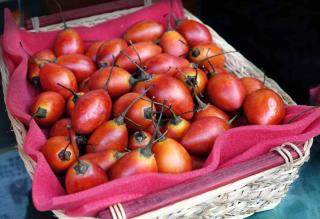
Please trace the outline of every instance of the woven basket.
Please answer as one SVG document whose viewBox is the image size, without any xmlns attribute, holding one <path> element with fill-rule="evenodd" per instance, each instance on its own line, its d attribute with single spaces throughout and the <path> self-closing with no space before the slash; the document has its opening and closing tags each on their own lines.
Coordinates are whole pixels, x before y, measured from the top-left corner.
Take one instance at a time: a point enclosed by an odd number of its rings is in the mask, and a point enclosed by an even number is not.
<svg viewBox="0 0 320 219">
<path fill-rule="evenodd" d="M 285 163 L 276 167 L 245 178 L 213 190 L 156 210 L 147 213 L 137 218 L 200 218 L 244 218 L 256 212 L 271 209 L 275 207 L 286 193 L 290 184 L 298 177 L 298 171 L 300 166 L 308 160 L 313 139 L 311 139 L 304 144 L 303 152 L 296 146 L 290 143 L 286 143 L 274 149 L 284 159 Z M 239 53 L 230 53 L 225 55 L 226 60 L 225 67 L 239 77 L 250 76 L 263 80 L 265 75 L 258 68 Z M 23 144 L 26 132 L 24 125 L 8 113 L 16 137 L 19 153 L 31 178 L 32 178 L 35 168 L 35 162 L 23 152 Z M 68 26 L 92 26 L 110 19 L 116 18 L 138 10 L 142 7 L 137 7 L 131 9 L 118 11 L 75 20 L 68 22 Z M 265 78 L 265 85 L 280 94 L 284 100 L 288 105 L 295 105 L 294 101 L 282 90 L 276 82 L 269 78 Z M 216 44 L 225 51 L 233 51 L 236 50 L 222 38 L 211 28 L 207 26 L 211 33 Z M 2 58 L 2 54 L 0 50 L 0 66 L 4 96 L 6 96 L 9 74 Z M 124 209 L 120 203 L 109 207 L 111 213 L 114 218 L 126 218 Z M 46 31 L 62 29 L 63 25 L 59 24 L 38 28 L 39 21 L 33 18 L 32 22 L 35 28 L 30 31 Z M 70 218 L 63 213 L 63 211 L 56 210 L 52 212 L 59 218 Z M 201 22 L 199 19 L 185 9 L 185 16 Z M 299 158 L 295 159 L 287 148 L 290 147 L 297 152 Z"/>
</svg>

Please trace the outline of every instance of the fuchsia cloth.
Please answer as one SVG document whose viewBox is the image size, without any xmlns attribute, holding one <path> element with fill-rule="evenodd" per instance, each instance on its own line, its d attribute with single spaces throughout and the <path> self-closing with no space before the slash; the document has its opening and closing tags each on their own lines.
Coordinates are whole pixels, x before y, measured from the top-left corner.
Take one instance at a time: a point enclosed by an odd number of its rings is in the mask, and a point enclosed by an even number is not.
<svg viewBox="0 0 320 219">
<path fill-rule="evenodd" d="M 217 138 L 214 148 L 206 162 L 204 168 L 179 175 L 153 173 L 139 175 L 112 181 L 88 190 L 74 194 L 66 195 L 64 189 L 39 150 L 46 140 L 46 136 L 33 120 L 31 122 L 25 140 L 24 151 L 38 163 L 34 175 L 32 192 L 34 204 L 38 210 L 64 209 L 71 216 L 93 216 L 109 205 L 138 198 L 148 193 L 163 189 L 181 182 L 207 173 L 221 167 L 237 163 L 269 152 L 271 148 L 288 141 L 296 143 L 302 143 L 320 133 L 320 109 L 314 109 L 300 117 L 290 124 L 269 126 L 248 126 L 231 129 Z M 18 29 L 9 11 L 5 10 L 5 27 L 2 42 L 4 58 L 10 72 L 10 82 L 7 95 L 7 107 L 11 114 L 26 124 L 30 120 L 29 108 L 36 93 L 34 89 L 27 81 L 26 77 L 28 57 L 19 46 L 20 40 L 27 51 L 32 54 L 40 49 L 51 48 L 57 32 L 31 33 Z M 88 40 L 105 40 L 120 36 L 129 26 L 138 21 L 148 18 L 165 22 L 163 15 L 170 11 L 169 1 L 162 1 L 140 11 L 114 20 L 108 21 L 91 28 L 83 27 L 77 28 L 82 38 Z M 294 115 L 308 108 L 307 106 L 293 106 L 286 109 L 286 119 L 290 119 Z M 183 11 L 179 1 L 173 1 L 173 8 L 178 18 L 183 18 Z"/>
</svg>

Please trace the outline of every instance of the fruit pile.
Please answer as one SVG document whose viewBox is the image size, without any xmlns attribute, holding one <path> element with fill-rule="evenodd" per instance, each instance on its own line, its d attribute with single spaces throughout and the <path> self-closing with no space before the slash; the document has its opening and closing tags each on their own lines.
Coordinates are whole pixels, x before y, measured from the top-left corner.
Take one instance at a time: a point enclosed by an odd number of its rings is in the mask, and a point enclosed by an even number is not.
<svg viewBox="0 0 320 219">
<path fill-rule="evenodd" d="M 29 57 L 28 76 L 31 83 L 36 86 L 39 92 L 32 105 L 31 110 L 32 117 L 41 128 L 49 129 L 47 142 L 43 146 L 41 150 L 53 171 L 64 179 L 66 191 L 72 193 L 84 190 L 115 179 L 150 172 L 178 174 L 199 168 L 210 152 L 217 137 L 232 127 L 249 124 L 280 124 L 284 116 L 284 103 L 280 96 L 270 89 L 266 88 L 263 82 L 251 77 L 239 78 L 224 68 L 225 54 L 214 42 L 208 29 L 202 24 L 193 20 L 177 20 L 173 29 L 168 18 L 167 30 L 159 21 L 147 20 L 135 24 L 124 33 L 122 38 L 93 42 L 86 50 L 83 41 L 75 29 L 67 27 L 58 33 L 52 49 L 40 51 Z"/>
</svg>

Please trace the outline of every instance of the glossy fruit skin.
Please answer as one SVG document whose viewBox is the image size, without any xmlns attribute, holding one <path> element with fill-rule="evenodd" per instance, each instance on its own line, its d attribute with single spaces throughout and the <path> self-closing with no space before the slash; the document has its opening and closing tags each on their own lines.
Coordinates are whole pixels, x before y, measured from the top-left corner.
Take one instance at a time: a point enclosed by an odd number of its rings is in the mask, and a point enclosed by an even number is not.
<svg viewBox="0 0 320 219">
<path fill-rule="evenodd" d="M 67 68 L 58 64 L 52 63 L 46 63 L 41 69 L 39 74 L 40 78 L 40 82 L 43 89 L 47 91 L 54 91 L 59 93 L 66 99 L 68 99 L 71 95 L 72 97 L 72 93 L 66 89 L 58 85 L 59 84 L 63 85 L 63 86 L 67 87 L 76 92 L 78 88 L 77 83 L 75 76 L 72 71 L 71 71 Z"/>
<path fill-rule="evenodd" d="M 263 83 L 259 80 L 255 78 L 251 77 L 244 77 L 240 79 L 242 84 L 244 87 L 246 92 L 246 96 L 257 90 L 258 90 L 264 87 Z"/>
<path fill-rule="evenodd" d="M 152 79 L 148 81 L 149 85 L 153 84 L 153 87 L 147 92 L 147 96 L 151 98 L 155 96 L 155 101 L 161 103 L 166 99 L 166 105 L 171 106 L 173 111 L 178 115 L 184 112 L 193 110 L 194 106 L 193 100 L 190 92 L 183 82 L 171 76 L 167 75 L 155 75 Z M 189 120 L 193 117 L 193 112 L 182 115 L 182 118 Z M 166 111 L 165 115 L 170 115 L 170 111 Z"/>
<path fill-rule="evenodd" d="M 154 152 L 157 163 L 158 169 L 159 172 L 164 173 L 180 173 L 187 172 L 192 170 L 192 160 L 190 156 L 184 147 L 179 143 L 173 139 L 169 138 L 165 139 L 155 143 L 152 148 L 153 153 Z"/>
<path fill-rule="evenodd" d="M 109 173 L 110 178 L 113 179 L 127 177 L 143 173 L 158 172 L 158 169 L 156 160 L 154 156 L 154 155 L 147 156 L 143 154 L 143 148 L 139 148 L 130 152 L 123 157 L 119 160 L 116 163 L 110 170 Z"/>
<path fill-rule="evenodd" d="M 134 48 L 134 46 L 135 47 L 141 59 L 143 65 L 149 58 L 161 53 L 162 51 L 161 47 L 151 42 L 138 42 L 140 43 L 135 43 L 133 48 L 133 46 L 132 45 L 126 48 L 124 51 L 126 53 L 138 64 L 140 64 L 138 56 Z M 131 73 L 135 71 L 136 67 L 125 55 L 121 54 L 120 54 L 117 59 L 116 61 L 116 65 L 126 70 Z"/>
<path fill-rule="evenodd" d="M 189 45 L 193 47 L 202 44 L 207 44 L 212 43 L 212 37 L 209 31 L 205 26 L 205 25 L 194 20 L 184 20 L 180 22 L 176 28 L 176 29 L 187 41 Z"/>
<path fill-rule="evenodd" d="M 50 137 L 59 136 L 64 136 L 68 137 L 69 136 L 69 132 L 67 126 L 71 126 L 71 122 L 70 118 L 62 118 L 54 123 L 51 128 L 49 134 Z"/>
<path fill-rule="evenodd" d="M 167 53 L 171 55 L 179 57 L 183 57 L 187 56 L 189 49 L 187 45 L 187 41 L 186 40 L 181 34 L 176 31 L 172 30 L 165 32 L 162 36 L 160 40 L 160 45 L 162 48 L 164 53 Z"/>
<path fill-rule="evenodd" d="M 163 133 L 167 131 L 166 136 L 168 138 L 174 139 L 175 140 L 179 142 L 188 130 L 189 129 L 191 124 L 186 120 L 180 117 L 176 117 L 178 118 L 172 118 L 162 129 L 162 131 Z"/>
<path fill-rule="evenodd" d="M 58 56 L 70 54 L 83 54 L 84 52 L 84 47 L 83 42 L 80 36 L 76 30 L 72 28 L 67 28 L 63 30 L 58 32 L 57 36 L 54 43 L 54 51 L 57 57 Z"/>
<path fill-rule="evenodd" d="M 241 107 L 245 97 L 245 89 L 242 84 L 240 80 L 235 76 L 231 74 L 216 74 L 208 81 L 207 88 L 207 93 L 209 98 L 212 103 L 221 109 L 225 111 L 235 111 Z"/>
<path fill-rule="evenodd" d="M 145 67 L 145 71 L 149 73 L 150 74 L 164 74 L 174 76 L 176 75 L 177 71 L 176 69 L 179 68 L 181 69 L 186 67 L 189 66 L 189 62 L 187 59 L 179 57 L 164 53 L 161 53 L 147 60 L 144 65 Z"/>
<path fill-rule="evenodd" d="M 103 151 L 95 153 L 89 153 L 84 155 L 79 158 L 81 160 L 88 161 L 94 163 L 98 165 L 105 171 L 109 170 L 111 166 L 115 164 L 124 154 L 112 149 L 108 149 Z"/>
<path fill-rule="evenodd" d="M 130 91 L 134 83 L 132 79 L 132 75 L 124 69 L 117 67 L 111 68 L 113 67 L 104 67 L 106 68 L 101 68 L 93 74 L 90 78 L 88 83 L 88 87 L 92 90 L 99 89 L 104 87 L 109 77 L 112 68 L 112 72 L 111 76 L 110 81 L 107 88 L 109 95 L 113 98 L 111 99 L 115 99 L 124 94 Z"/>
<path fill-rule="evenodd" d="M 85 55 L 90 58 L 93 62 L 96 62 L 97 53 L 101 46 L 104 42 L 105 41 L 97 41 L 93 43 L 86 49 Z"/>
<path fill-rule="evenodd" d="M 207 104 L 204 108 L 199 111 L 196 112 L 194 118 L 196 120 L 207 117 L 215 116 L 222 119 L 226 121 L 229 121 L 229 117 L 225 112 L 221 110 L 217 107 L 214 106 L 210 104 Z"/>
<path fill-rule="evenodd" d="M 134 43 L 146 41 L 154 41 L 160 38 L 161 36 L 164 32 L 164 26 L 160 23 L 153 20 L 145 20 L 137 23 L 130 27 L 124 34 L 123 38 L 127 41 L 131 41 Z"/>
<path fill-rule="evenodd" d="M 130 136 L 128 144 L 128 148 L 131 150 L 135 150 L 136 149 L 145 147 L 149 142 L 151 138 L 151 134 L 145 131 L 138 131 L 136 132 L 135 132 Z"/>
<path fill-rule="evenodd" d="M 42 50 L 36 53 L 30 58 L 29 57 L 28 66 L 28 78 L 34 85 L 38 85 L 40 83 L 39 80 L 40 67 L 49 61 L 53 61 L 57 58 L 56 57 L 52 51 L 47 49 L 46 50 Z"/>
<path fill-rule="evenodd" d="M 74 95 L 69 98 L 67 102 L 66 108 L 68 115 L 71 115 L 76 103 L 79 98 L 85 94 L 84 92 L 77 92 L 75 97 Z"/>
<path fill-rule="evenodd" d="M 70 54 L 66 55 L 58 56 L 57 63 L 66 67 L 71 70 L 74 74 L 76 78 L 78 83 L 79 83 L 91 75 L 96 71 L 96 67 L 94 63 L 91 59 L 84 55 L 80 54 Z"/>
<path fill-rule="evenodd" d="M 79 161 L 83 168 L 79 168 L 79 163 L 75 163 L 74 165 L 69 168 L 66 174 L 65 181 L 66 190 L 68 194 L 74 193 L 89 189 L 107 182 L 108 178 L 106 174 L 102 168 L 96 164 L 93 163 L 88 161 Z M 77 170 L 83 169 L 83 172 Z"/>
<path fill-rule="evenodd" d="M 47 127 L 51 125 L 61 117 L 65 110 L 65 101 L 63 97 L 58 93 L 50 91 L 46 91 L 48 92 L 43 92 L 38 95 L 35 99 L 31 107 L 31 114 L 34 115 L 34 118 L 38 125 L 42 126 L 43 127 Z M 45 110 L 44 114 L 42 115 L 35 116 L 36 112 L 40 109 L 39 108 Z"/>
<path fill-rule="evenodd" d="M 76 156 L 78 156 L 79 152 L 77 147 L 76 146 L 72 146 L 70 143 L 70 139 L 68 137 L 64 136 L 56 136 L 48 139 L 46 143 L 42 146 L 41 151 L 52 169 L 55 173 L 60 174 L 66 172 L 69 167 L 76 162 Z M 64 152 L 69 154 L 66 154 L 66 157 L 62 157 Z M 68 144 L 70 144 L 69 146 L 67 147 Z"/>
<path fill-rule="evenodd" d="M 79 98 L 72 112 L 71 117 L 72 126 L 75 131 L 80 134 L 88 134 L 92 132 L 99 126 L 104 122 L 109 119 L 111 112 L 112 107 L 112 103 L 111 99 L 109 95 L 105 90 L 100 89 L 98 90 L 94 90 L 86 93 Z"/>
<path fill-rule="evenodd" d="M 285 115 L 285 105 L 281 97 L 276 93 L 270 89 L 266 88 L 262 88 L 248 95 L 244 103 L 243 107 L 244 113 L 248 120 L 250 124 L 265 125 L 273 125 L 281 123 Z"/>
<path fill-rule="evenodd" d="M 181 69 L 181 72 L 180 72 L 176 74 L 176 78 L 177 78 L 185 83 L 185 84 L 191 91 L 193 87 L 194 89 L 196 94 L 199 95 L 203 93 L 206 87 L 208 80 L 206 75 L 205 72 L 199 69 L 197 69 L 197 70 L 192 67 L 186 67 Z"/>
<path fill-rule="evenodd" d="M 148 97 L 144 96 L 143 95 L 142 99 L 137 100 L 129 110 L 127 114 L 126 115 L 126 124 L 128 125 L 129 129 L 134 131 L 143 130 L 147 128 L 152 122 L 151 105 L 151 101 Z M 127 93 L 122 96 L 116 101 L 114 102 L 113 109 L 113 116 L 116 117 L 120 116 L 120 115 L 124 110 L 133 100 L 139 96 L 139 94 L 137 93 Z M 152 110 L 155 111 L 155 107 L 153 106 Z"/>
<path fill-rule="evenodd" d="M 126 125 L 124 124 L 119 125 L 115 120 L 109 120 L 101 125 L 93 132 L 88 141 L 88 143 L 86 149 L 87 153 L 93 153 L 98 152 L 109 149 L 113 149 L 119 151 L 124 151 L 128 144 L 128 131 Z"/>
<path fill-rule="evenodd" d="M 230 127 L 227 121 L 221 119 L 216 117 L 207 117 L 194 121 L 187 132 L 182 138 L 181 143 L 190 153 L 198 155 L 208 155 L 211 151 L 216 138 L 225 131 L 229 129 Z"/>
<path fill-rule="evenodd" d="M 145 81 L 140 81 L 136 83 L 135 84 L 132 89 L 132 92 L 141 94 L 145 92 L 147 84 Z"/>
<path fill-rule="evenodd" d="M 198 45 L 192 48 L 189 53 L 189 60 L 192 62 L 199 64 L 199 67 L 205 69 L 209 70 L 210 72 L 214 71 L 211 66 L 210 64 L 212 64 L 213 68 L 223 68 L 225 60 L 225 58 L 223 54 L 223 52 L 219 47 L 214 44 L 204 44 L 202 45 Z M 216 57 L 211 57 L 211 56 L 215 56 Z M 210 57 L 212 58 L 207 58 Z"/>
<path fill-rule="evenodd" d="M 128 46 L 127 42 L 124 40 L 120 38 L 116 38 L 111 40 L 110 40 L 103 43 L 97 53 L 97 55 L 96 59 L 98 64 L 101 65 L 108 66 L 112 66 L 113 61 L 113 57 L 112 57 L 113 55 L 115 59 L 120 55 L 120 51 L 123 50 L 125 50 Z"/>
</svg>

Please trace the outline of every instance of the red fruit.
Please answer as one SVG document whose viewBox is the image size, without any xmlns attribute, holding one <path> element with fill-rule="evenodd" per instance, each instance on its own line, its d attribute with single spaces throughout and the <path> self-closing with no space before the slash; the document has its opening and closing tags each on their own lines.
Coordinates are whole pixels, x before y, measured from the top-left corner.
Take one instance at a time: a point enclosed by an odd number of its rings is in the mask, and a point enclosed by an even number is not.
<svg viewBox="0 0 320 219">
<path fill-rule="evenodd" d="M 141 94 L 142 93 L 146 90 L 147 83 L 144 81 L 141 81 L 137 82 L 134 86 L 133 85 L 132 92 Z"/>
<path fill-rule="evenodd" d="M 90 58 L 93 62 L 96 62 L 97 53 L 101 46 L 104 42 L 105 41 L 97 41 L 95 42 L 89 46 L 86 50 L 85 55 Z"/>
<path fill-rule="evenodd" d="M 146 93 L 139 95 L 127 105 L 127 107 L 123 110 L 119 116 L 111 120 L 104 123 L 96 129 L 90 137 L 88 143 L 87 148 L 87 152 L 97 152 L 102 151 L 108 149 L 114 149 L 120 151 L 124 151 L 128 144 L 128 132 L 127 127 L 124 121 L 128 112 L 145 94 Z"/>
<path fill-rule="evenodd" d="M 34 85 L 38 85 L 40 82 L 39 74 L 40 70 L 40 67 L 45 64 L 49 61 L 53 61 L 57 58 L 51 50 L 41 50 L 33 55 L 29 60 L 28 63 L 28 78 Z"/>
<path fill-rule="evenodd" d="M 190 127 L 190 122 L 184 119 L 179 116 L 175 116 L 162 128 L 163 132 L 166 132 L 166 136 L 167 138 L 171 138 L 177 141 L 180 141 L 182 137 L 183 137 Z"/>
<path fill-rule="evenodd" d="M 67 193 L 73 193 L 83 191 L 102 184 L 108 181 L 108 178 L 106 174 L 103 169 L 96 164 L 93 163 L 88 161 L 80 161 L 78 164 L 78 162 L 69 168 L 66 174 L 65 180 L 65 184 Z"/>
<path fill-rule="evenodd" d="M 162 173 L 181 173 L 189 171 L 193 170 L 192 169 L 192 160 L 190 156 L 183 146 L 179 143 L 173 139 L 169 138 L 165 138 L 164 140 L 160 140 L 153 145 L 152 150 L 154 153 L 158 168 L 158 171 Z"/>
<path fill-rule="evenodd" d="M 60 84 L 74 91 L 77 91 L 77 87 L 78 88 L 76 79 L 73 73 L 67 68 L 58 64 L 52 63 L 46 63 L 41 69 L 39 74 L 40 78 L 40 82 L 43 89 L 47 91 L 54 91 L 59 93 L 66 99 L 68 99 L 72 94 L 71 92 L 60 86 L 57 84 Z"/>
<path fill-rule="evenodd" d="M 264 87 L 263 83 L 257 79 L 252 77 L 245 77 L 240 79 L 242 84 L 244 87 L 246 92 L 246 96 L 257 90 L 258 90 Z"/>
<path fill-rule="evenodd" d="M 77 82 L 81 82 L 82 81 L 91 75 L 96 71 L 96 67 L 92 60 L 86 56 L 81 54 L 71 54 L 67 55 L 63 55 L 59 57 L 58 56 L 57 63 L 66 67 L 71 70 L 74 74 L 77 80 Z"/>
<path fill-rule="evenodd" d="M 78 156 L 79 152 L 77 147 L 70 144 L 70 140 L 68 137 L 64 136 L 56 136 L 48 139 L 46 143 L 42 146 L 41 150 L 43 154 L 53 171 L 58 174 L 64 173 L 72 164 L 76 162 L 76 156 Z"/>
<path fill-rule="evenodd" d="M 151 136 L 148 132 L 144 131 L 137 131 L 130 136 L 129 140 L 128 147 L 130 150 L 134 150 L 139 148 L 143 148 L 144 147 L 150 142 Z"/>
<path fill-rule="evenodd" d="M 152 152 L 151 151 L 150 147 L 146 147 L 144 148 L 140 148 L 132 151 L 127 154 L 117 161 L 115 165 L 110 169 L 109 174 L 110 178 L 113 179 L 127 177 L 134 175 L 145 173 L 156 172 L 158 172 L 158 169 L 156 160 Z"/>
<path fill-rule="evenodd" d="M 164 53 L 161 53 L 149 59 L 145 62 L 145 71 L 149 73 L 150 74 L 165 74 L 173 76 L 177 74 L 177 68 L 181 69 L 186 67 L 189 66 L 189 61 L 184 58 L 178 57 Z"/>
<path fill-rule="evenodd" d="M 208 155 L 211 151 L 214 144 L 216 138 L 225 131 L 230 128 L 228 122 L 224 120 L 217 117 L 206 117 L 193 122 L 190 127 L 186 134 L 182 137 L 181 143 L 190 153 L 200 155 Z"/>
<path fill-rule="evenodd" d="M 176 28 L 177 31 L 185 38 L 189 45 L 193 47 L 202 44 L 207 44 L 212 43 L 212 37 L 208 29 L 205 25 L 194 20 L 184 20 L 180 22 Z"/>
<path fill-rule="evenodd" d="M 107 81 L 112 70 L 110 81 L 108 85 L 107 90 L 110 95 L 113 99 L 115 99 L 124 94 L 130 91 L 132 87 L 136 81 L 129 72 L 121 68 L 115 67 L 104 67 L 106 68 L 101 68 L 92 75 L 89 80 L 88 85 L 91 90 L 99 89 L 104 87 Z"/>
<path fill-rule="evenodd" d="M 68 99 L 66 107 L 68 115 L 71 115 L 76 103 L 80 97 L 84 95 L 86 93 L 82 92 L 78 92 L 76 93 Z"/>
<path fill-rule="evenodd" d="M 64 118 L 59 120 L 54 123 L 50 130 L 49 136 L 51 137 L 58 136 L 64 136 L 68 137 L 69 135 L 68 125 L 69 126 L 71 126 L 71 120 L 68 118 Z"/>
<path fill-rule="evenodd" d="M 109 95 L 105 90 L 101 89 L 90 91 L 81 96 L 77 102 L 71 115 L 72 126 L 76 133 L 83 134 L 88 134 L 95 130 L 99 126 L 105 121 L 109 119 L 112 107 L 112 103 L 111 99 Z"/>
<path fill-rule="evenodd" d="M 67 28 L 59 32 L 58 32 L 54 45 L 54 51 L 57 56 L 65 55 L 70 54 L 83 54 L 84 52 L 84 47 L 83 42 L 80 36 L 76 30 L 71 28 Z"/>
<path fill-rule="evenodd" d="M 125 50 L 128 46 L 126 41 L 122 39 L 118 38 L 103 42 L 105 43 L 103 43 L 97 53 L 97 62 L 99 65 L 108 66 L 112 66 L 113 60 L 114 57 L 115 59 L 120 55 L 120 51 L 123 50 Z"/>
<path fill-rule="evenodd" d="M 183 82 L 185 83 L 185 84 L 189 89 L 190 90 L 194 89 L 195 94 L 200 95 L 205 90 L 208 80 L 206 75 L 202 70 L 193 68 L 191 67 L 184 67 L 186 68 L 182 68 L 176 75 L 176 79 L 177 78 Z"/>
<path fill-rule="evenodd" d="M 139 42 L 141 43 L 136 43 L 126 48 L 124 51 L 127 55 L 133 59 L 136 63 L 140 64 L 140 63 L 138 55 L 139 54 L 142 63 L 141 64 L 144 64 L 148 59 L 161 53 L 162 49 L 158 46 L 157 45 L 150 42 Z M 135 64 L 131 62 L 129 58 L 122 54 L 120 54 L 117 59 L 116 61 L 116 65 L 120 67 L 125 69 L 130 72 L 133 72 L 136 68 Z"/>
<path fill-rule="evenodd" d="M 87 161 L 94 163 L 98 165 L 105 171 L 109 170 L 109 168 L 117 162 L 121 157 L 125 155 L 125 153 L 122 153 L 115 150 L 108 149 L 103 151 L 95 153 L 90 153 L 86 154 L 79 158 L 80 160 Z"/>
<path fill-rule="evenodd" d="M 250 124 L 267 125 L 272 125 L 281 123 L 285 115 L 285 105 L 282 99 L 278 94 L 271 90 L 267 88 L 263 88 L 256 91 L 248 95 L 244 103 L 243 109 L 244 113 L 248 120 Z"/>
<path fill-rule="evenodd" d="M 184 57 L 188 54 L 189 48 L 187 45 L 187 41 L 185 39 L 181 34 L 176 31 L 172 30 L 169 30 L 163 34 L 160 40 L 160 45 L 162 48 L 164 53 L 167 53 L 174 56 L 179 56 Z"/>
<path fill-rule="evenodd" d="M 155 111 L 155 107 L 151 108 L 151 100 L 147 97 L 145 96 L 140 99 L 136 101 L 134 105 L 130 108 L 126 116 L 126 122 L 131 130 L 143 130 L 147 128 L 151 123 L 152 125 L 152 112 Z M 114 102 L 113 109 L 113 116 L 116 117 L 120 116 L 120 115 L 124 110 L 133 100 L 139 96 L 139 94 L 137 93 L 127 93 L 119 98 L 118 100 Z"/>
<path fill-rule="evenodd" d="M 90 137 L 86 148 L 87 153 L 93 153 L 103 151 L 109 149 L 111 149 L 119 151 L 124 151 L 128 144 L 128 132 L 127 128 L 125 124 L 119 124 L 114 120 L 110 120 L 97 127 Z"/>
<path fill-rule="evenodd" d="M 137 23 L 132 26 L 125 32 L 123 37 L 126 41 L 130 41 L 134 43 L 146 41 L 154 41 L 160 38 L 164 31 L 164 28 L 162 24 L 153 20 L 145 20 Z"/>
<path fill-rule="evenodd" d="M 206 104 L 205 106 L 195 113 L 195 115 L 194 119 L 197 120 L 202 118 L 214 116 L 222 119 L 226 121 L 230 120 L 229 119 L 229 116 L 224 112 L 218 108 L 210 104 Z"/>
<path fill-rule="evenodd" d="M 31 107 L 31 113 L 37 124 L 41 126 L 46 127 L 51 125 L 61 117 L 64 112 L 65 108 L 65 101 L 63 97 L 58 93 L 50 91 L 46 91 L 48 92 L 43 92 L 41 93 L 36 97 L 34 102 Z"/>
<path fill-rule="evenodd" d="M 200 67 L 208 71 L 209 72 L 214 72 L 214 69 L 219 68 L 223 68 L 225 60 L 225 58 L 222 50 L 214 44 L 205 44 L 203 45 L 198 45 L 192 48 L 192 49 L 189 53 L 189 60 L 192 62 L 199 64 Z"/>
<path fill-rule="evenodd" d="M 183 82 L 171 76 L 167 75 L 155 75 L 152 79 L 148 81 L 148 85 L 149 84 L 154 86 L 148 91 L 147 96 L 151 97 L 155 97 L 155 101 L 161 103 L 166 99 L 166 105 L 171 106 L 173 111 L 178 115 L 184 112 L 188 111 L 192 111 L 194 106 L 192 97 L 190 92 Z M 182 114 L 182 118 L 189 120 L 193 117 L 193 112 Z M 164 114 L 170 115 L 170 111 L 168 111 Z"/>
<path fill-rule="evenodd" d="M 207 93 L 211 102 L 217 106 L 221 109 L 227 111 L 234 111 L 240 108 L 241 107 L 245 97 L 245 89 L 242 84 L 240 80 L 235 76 L 231 74 L 215 74 L 208 82 L 207 89 Z"/>
</svg>

